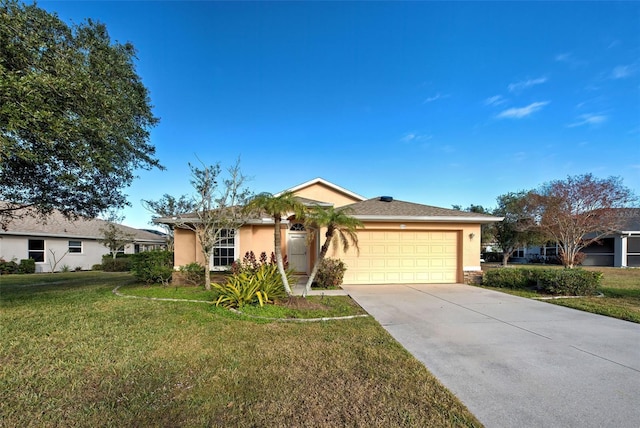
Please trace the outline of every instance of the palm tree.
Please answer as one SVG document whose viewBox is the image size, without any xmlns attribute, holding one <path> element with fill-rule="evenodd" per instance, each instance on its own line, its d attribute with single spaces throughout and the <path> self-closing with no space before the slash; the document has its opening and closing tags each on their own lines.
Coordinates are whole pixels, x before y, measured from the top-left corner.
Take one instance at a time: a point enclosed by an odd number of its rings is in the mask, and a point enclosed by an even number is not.
<svg viewBox="0 0 640 428">
<path fill-rule="evenodd" d="M 248 203 L 246 207 L 249 211 L 265 213 L 269 215 L 274 221 L 274 249 L 278 270 L 282 278 L 285 291 L 290 297 L 292 292 L 286 275 L 281 248 L 281 231 L 280 229 L 283 215 L 293 212 L 299 218 L 304 218 L 304 206 L 295 196 L 292 192 L 284 192 L 277 196 L 267 193 L 262 193 L 257 195 Z"/>
<path fill-rule="evenodd" d="M 349 247 L 352 245 L 359 251 L 357 234 L 356 229 L 363 226 L 361 221 L 349 215 L 349 210 L 329 207 L 314 206 L 311 211 L 307 215 L 307 223 L 311 228 L 318 229 L 326 227 L 325 237 L 325 241 L 321 248 L 305 287 L 304 296 L 308 293 L 321 264 L 327 253 L 331 242 L 336 247 L 341 244 L 344 252 L 348 251 Z"/>
</svg>

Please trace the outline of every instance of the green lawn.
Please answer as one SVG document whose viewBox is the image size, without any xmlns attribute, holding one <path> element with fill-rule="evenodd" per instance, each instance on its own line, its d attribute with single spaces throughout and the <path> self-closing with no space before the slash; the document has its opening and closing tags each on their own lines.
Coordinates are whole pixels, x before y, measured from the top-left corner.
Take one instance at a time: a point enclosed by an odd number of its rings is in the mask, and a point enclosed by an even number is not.
<svg viewBox="0 0 640 428">
<path fill-rule="evenodd" d="M 340 321 L 305 323 L 258 322 L 203 303 L 170 302 L 118 297 L 110 291 L 117 285 L 125 285 L 125 290 L 138 290 L 129 274 L 88 272 L 60 274 L 13 275 L 0 277 L 0 426 L 255 426 L 365 426 L 481 426 L 473 415 L 371 317 Z"/>
<path fill-rule="evenodd" d="M 603 277 L 600 291 L 604 297 L 590 297 L 546 300 L 547 302 L 599 314 L 613 317 L 633 322 L 640 323 L 640 268 L 588 267 L 584 269 L 603 272 Z M 538 296 L 534 293 L 528 291 L 510 290 L 495 288 L 497 290 L 527 297 Z M 558 266 L 541 266 L 541 268 L 563 268 Z M 483 266 L 483 270 L 495 268 L 496 266 Z"/>
</svg>

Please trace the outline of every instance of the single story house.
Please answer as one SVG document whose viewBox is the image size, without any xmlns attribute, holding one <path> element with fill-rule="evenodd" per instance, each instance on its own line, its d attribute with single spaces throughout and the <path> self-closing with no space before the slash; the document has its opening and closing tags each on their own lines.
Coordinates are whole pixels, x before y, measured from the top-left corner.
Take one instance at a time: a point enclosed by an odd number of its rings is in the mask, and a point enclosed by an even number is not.
<svg viewBox="0 0 640 428">
<path fill-rule="evenodd" d="M 36 272 L 50 272 L 54 269 L 59 272 L 65 265 L 72 269 L 90 270 L 94 264 L 101 264 L 103 255 L 110 252 L 99 240 L 103 237 L 101 230 L 109 222 L 99 219 L 79 218 L 75 220 L 70 220 L 64 217 L 60 212 L 55 211 L 45 219 L 29 216 L 12 220 L 7 226 L 7 230 L 0 229 L 0 257 L 6 261 L 33 258 L 36 262 Z M 155 249 L 166 248 L 165 236 L 117 224 L 117 227 L 133 237 L 134 242 L 125 246 L 123 253 L 135 253 Z"/>
<path fill-rule="evenodd" d="M 345 284 L 442 283 L 457 283 L 465 281 L 465 277 L 480 273 L 481 225 L 503 220 L 497 217 L 401 201 L 388 197 L 367 198 L 320 178 L 317 178 L 288 189 L 306 205 L 329 205 L 337 208 L 347 207 L 352 211 L 352 215 L 362 221 L 364 228 L 358 230 L 359 252 L 352 249 L 345 253 L 330 248 L 327 257 L 339 258 L 346 263 L 347 269 L 344 280 Z M 273 233 L 274 221 L 270 218 L 256 218 L 250 220 L 237 231 L 225 231 L 212 257 L 211 264 L 214 268 L 225 268 L 248 252 L 253 251 L 258 257 L 261 252 L 273 253 Z M 316 231 L 312 240 L 307 239 L 305 225 L 292 214 L 282 221 L 282 253 L 287 256 L 290 267 L 300 274 L 309 274 L 312 268 L 324 239 L 324 231 Z M 196 261 L 202 263 L 203 259 L 194 231 L 177 227 L 174 234 L 174 263 L 176 268 Z M 176 218 L 157 218 L 155 222 L 177 225 Z"/>
<path fill-rule="evenodd" d="M 581 250 L 586 256 L 581 265 L 586 266 L 619 267 L 640 267 L 640 208 L 619 208 L 615 210 L 621 220 L 617 231 L 599 240 L 601 242 L 590 245 Z M 511 259 L 514 262 L 544 261 L 556 256 L 560 253 L 559 246 L 554 243 L 549 243 L 543 246 L 533 246 L 526 248 L 519 248 Z"/>
</svg>

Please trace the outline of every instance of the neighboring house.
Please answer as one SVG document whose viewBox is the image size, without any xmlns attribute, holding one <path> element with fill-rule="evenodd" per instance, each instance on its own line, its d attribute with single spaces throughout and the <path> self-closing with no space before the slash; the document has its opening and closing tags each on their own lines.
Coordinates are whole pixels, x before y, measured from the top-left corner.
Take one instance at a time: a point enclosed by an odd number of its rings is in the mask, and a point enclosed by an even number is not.
<svg viewBox="0 0 640 428">
<path fill-rule="evenodd" d="M 622 267 L 640 267 L 640 208 L 620 208 L 616 210 L 621 220 L 619 230 L 616 232 L 601 239 L 599 243 L 595 243 L 581 250 L 587 256 L 582 263 L 583 266 Z M 510 259 L 514 262 L 521 262 L 544 261 L 559 254 L 559 246 L 549 242 L 546 246 L 535 246 L 518 249 Z"/>
<path fill-rule="evenodd" d="M 480 272 L 480 225 L 503 220 L 497 217 L 400 201 L 388 197 L 366 198 L 320 178 L 317 178 L 289 189 L 306 205 L 325 205 L 351 208 L 353 216 L 361 220 L 365 227 L 358 230 L 359 253 L 353 248 L 344 254 L 331 248 L 326 256 L 339 258 L 345 262 L 348 268 L 344 279 L 345 284 L 452 283 L 463 282 L 466 274 Z M 256 218 L 249 221 L 237 231 L 225 231 L 211 260 L 213 268 L 225 268 L 249 251 L 253 251 L 258 257 L 261 252 L 273 253 L 273 220 L 269 218 Z M 314 239 L 310 243 L 303 223 L 292 215 L 283 220 L 282 230 L 282 251 L 287 257 L 290 265 L 297 273 L 308 274 L 312 268 L 324 238 L 324 230 L 316 231 Z M 202 263 L 203 258 L 194 233 L 188 229 L 175 228 L 175 256 L 174 263 L 176 268 L 196 261 Z M 175 218 L 166 217 L 153 220 L 158 223 L 176 225 L 179 221 Z"/>
<path fill-rule="evenodd" d="M 0 229 L 0 257 L 7 261 L 33 258 L 36 262 L 36 272 L 51 272 L 55 264 L 56 271 L 60 271 L 65 264 L 71 269 L 80 268 L 84 270 L 91 269 L 93 265 L 101 263 L 102 255 L 109 253 L 108 249 L 98 241 L 103 237 L 100 230 L 108 223 L 100 219 L 87 219 L 81 218 L 72 221 L 55 211 L 44 220 L 40 218 L 30 216 L 12 220 L 8 225 L 6 230 Z M 135 253 L 165 247 L 165 237 L 156 234 L 122 225 L 116 225 L 125 232 L 133 235 L 134 242 L 124 248 L 124 253 Z"/>
</svg>

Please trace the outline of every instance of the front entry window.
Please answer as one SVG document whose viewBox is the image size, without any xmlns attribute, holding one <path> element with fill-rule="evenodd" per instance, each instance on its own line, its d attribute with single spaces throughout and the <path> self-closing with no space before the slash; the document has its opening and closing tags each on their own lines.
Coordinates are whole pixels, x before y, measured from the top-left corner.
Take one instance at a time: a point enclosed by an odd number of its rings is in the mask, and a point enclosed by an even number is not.
<svg viewBox="0 0 640 428">
<path fill-rule="evenodd" d="M 292 231 L 304 231 L 306 230 L 304 224 L 300 223 L 292 223 L 289 230 Z"/>
</svg>

